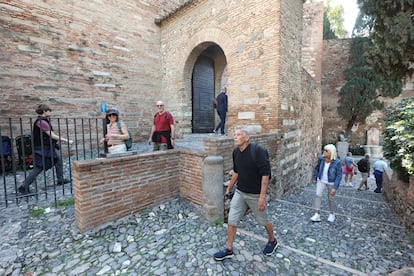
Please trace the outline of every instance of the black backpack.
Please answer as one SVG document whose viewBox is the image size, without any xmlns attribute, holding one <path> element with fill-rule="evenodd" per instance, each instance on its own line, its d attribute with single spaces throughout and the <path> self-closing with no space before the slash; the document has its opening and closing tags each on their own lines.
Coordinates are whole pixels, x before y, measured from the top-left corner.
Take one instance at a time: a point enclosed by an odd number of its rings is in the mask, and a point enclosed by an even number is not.
<svg viewBox="0 0 414 276">
<path fill-rule="evenodd" d="M 256 156 L 258 151 L 261 150 L 265 152 L 265 157 L 268 163 L 269 169 L 270 169 L 269 180 L 270 180 L 272 176 L 271 173 L 271 167 L 269 159 L 269 155 L 267 149 L 264 148 L 257 144 L 250 143 L 250 151 L 251 157 L 255 164 L 257 164 L 256 160 Z M 233 152 L 233 159 L 235 156 L 235 154 L 237 150 L 237 148 L 235 148 Z"/>
<path fill-rule="evenodd" d="M 359 160 L 357 164 L 358 168 L 358 170 L 361 172 L 365 172 L 363 173 L 367 172 L 368 166 L 367 162 L 369 162 L 365 159 L 360 159 L 362 160 Z"/>
</svg>

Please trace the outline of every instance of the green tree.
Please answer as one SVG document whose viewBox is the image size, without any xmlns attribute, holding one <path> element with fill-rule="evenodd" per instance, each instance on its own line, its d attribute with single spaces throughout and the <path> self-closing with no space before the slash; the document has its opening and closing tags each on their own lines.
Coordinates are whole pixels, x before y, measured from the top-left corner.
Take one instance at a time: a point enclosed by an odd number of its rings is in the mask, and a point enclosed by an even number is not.
<svg viewBox="0 0 414 276">
<path fill-rule="evenodd" d="M 325 40 L 334 39 L 338 39 L 338 37 L 332 29 L 331 26 L 331 24 L 327 16 L 327 14 L 328 13 L 324 12 L 323 19 L 323 39 Z"/>
<path fill-rule="evenodd" d="M 339 38 L 344 38 L 346 34 L 346 31 L 343 24 L 344 22 L 344 9 L 342 5 L 338 5 L 334 6 L 332 5 L 330 0 L 325 0 L 324 3 L 324 13 L 329 21 L 331 30 L 334 32 L 338 39 Z"/>
<path fill-rule="evenodd" d="M 375 71 L 383 77 L 381 78 L 397 82 L 402 82 L 413 75 L 414 69 L 414 0 L 358 0 L 362 16 L 367 15 L 371 19 L 365 19 L 366 23 L 370 24 L 370 32 L 369 37 L 372 42 L 372 46 L 366 51 L 367 59 L 367 63 L 372 66 Z"/>
<path fill-rule="evenodd" d="M 414 67 L 408 65 L 404 68 L 402 59 L 399 60 L 394 51 L 401 53 L 401 58 L 411 51 L 411 58 L 414 58 L 413 46 L 414 32 L 410 31 L 413 34 L 407 37 L 401 43 L 397 40 L 402 36 L 388 37 L 389 42 L 378 38 L 384 36 L 379 31 L 377 17 L 372 15 L 372 13 L 368 15 L 363 7 L 372 9 L 371 5 L 384 8 L 383 15 L 379 15 L 384 22 L 383 18 L 387 13 L 384 3 L 396 2 L 391 0 L 378 1 L 368 0 L 358 0 L 361 9 L 353 31 L 353 36 L 364 36 L 362 37 L 354 37 L 351 43 L 350 52 L 350 68 L 344 71 L 345 79 L 347 82 L 340 90 L 339 95 L 338 114 L 348 121 L 348 130 L 357 122 L 363 122 L 374 110 L 382 108 L 383 104 L 379 99 L 382 97 L 396 97 L 401 93 L 405 78 L 410 75 L 410 70 L 414 70 Z M 404 42 L 411 39 L 411 48 Z M 398 59 L 394 62 L 386 62 L 394 58 Z M 387 50 L 390 45 L 394 45 L 392 50 Z M 385 59 L 383 63 L 379 62 L 381 58 Z M 412 8 L 413 0 L 409 0 Z M 395 29 L 400 29 L 399 24 Z M 412 21 L 411 26 L 406 29 L 412 28 Z M 402 0 L 398 2 L 403 2 L 406 0 Z M 389 29 L 393 29 L 392 25 Z"/>
<path fill-rule="evenodd" d="M 353 38 L 350 48 L 350 58 L 349 60 L 352 66 L 344 71 L 346 83 L 340 90 L 339 94 L 338 111 L 339 115 L 348 121 L 347 130 L 349 131 L 356 122 L 362 122 L 375 110 L 383 107 L 382 103 L 378 100 L 377 91 L 378 87 L 381 85 L 381 81 L 372 68 L 366 65 L 364 54 L 365 50 L 370 44 L 370 42 L 366 37 Z"/>
<path fill-rule="evenodd" d="M 324 7 L 323 30 L 323 40 L 333 39 L 344 38 L 346 33 L 343 23 L 344 23 L 344 9 L 342 5 L 332 6 L 330 0 L 324 0 Z M 316 0 L 307 0 L 307 3 L 321 2 Z"/>
</svg>

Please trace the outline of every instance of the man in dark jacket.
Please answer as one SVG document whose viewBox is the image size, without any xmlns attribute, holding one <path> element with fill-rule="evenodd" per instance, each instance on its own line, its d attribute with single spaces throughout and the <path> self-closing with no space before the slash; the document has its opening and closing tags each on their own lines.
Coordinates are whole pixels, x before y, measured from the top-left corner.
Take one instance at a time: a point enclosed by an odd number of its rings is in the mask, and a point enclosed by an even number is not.
<svg viewBox="0 0 414 276">
<path fill-rule="evenodd" d="M 37 107 L 36 112 L 39 115 L 33 126 L 33 134 L 34 152 L 35 156 L 34 161 L 34 168 L 25 180 L 18 190 L 21 194 L 25 195 L 30 193 L 30 185 L 43 170 L 47 170 L 54 166 L 55 166 L 57 181 L 57 185 L 62 185 L 71 181 L 63 178 L 63 166 L 62 161 L 59 155 L 56 151 L 58 141 L 64 141 L 72 145 L 73 141 L 59 136 L 54 132 L 49 120 L 52 110 L 46 105 L 42 104 Z"/>
<path fill-rule="evenodd" d="M 225 129 L 226 114 L 228 110 L 228 102 L 227 89 L 228 88 L 224 87 L 221 92 L 216 98 L 216 106 L 217 112 L 220 118 L 220 122 L 217 126 L 213 131 L 217 135 L 220 129 L 221 135 L 225 134 L 224 128 Z"/>
</svg>

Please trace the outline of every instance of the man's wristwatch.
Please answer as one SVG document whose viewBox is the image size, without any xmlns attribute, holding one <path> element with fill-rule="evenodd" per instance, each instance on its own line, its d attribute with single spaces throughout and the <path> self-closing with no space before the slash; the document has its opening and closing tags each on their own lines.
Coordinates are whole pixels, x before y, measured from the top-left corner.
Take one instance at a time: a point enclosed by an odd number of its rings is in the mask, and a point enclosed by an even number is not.
<svg viewBox="0 0 414 276">
<path fill-rule="evenodd" d="M 172 137 L 171 140 L 172 140 L 176 139 Z"/>
</svg>

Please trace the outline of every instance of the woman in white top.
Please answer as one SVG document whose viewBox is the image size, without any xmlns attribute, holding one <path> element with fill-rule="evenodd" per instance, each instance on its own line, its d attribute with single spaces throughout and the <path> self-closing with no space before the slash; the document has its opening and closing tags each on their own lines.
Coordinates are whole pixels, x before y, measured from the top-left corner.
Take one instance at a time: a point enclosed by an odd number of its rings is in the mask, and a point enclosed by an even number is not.
<svg viewBox="0 0 414 276">
<path fill-rule="evenodd" d="M 123 122 L 119 120 L 119 112 L 116 108 L 112 108 L 107 110 L 106 114 L 107 126 L 107 133 L 104 138 L 101 139 L 100 142 L 102 145 L 106 140 L 108 147 L 108 154 L 122 153 L 127 151 L 126 147 L 125 142 L 129 137 L 127 126 Z"/>
<path fill-rule="evenodd" d="M 324 147 L 324 151 L 323 156 L 318 157 L 318 162 L 315 168 L 312 179 L 313 183 L 316 183 L 316 194 L 315 205 L 316 213 L 312 216 L 311 221 L 316 222 L 321 221 L 320 214 L 321 201 L 322 193 L 325 187 L 327 188 L 328 192 L 328 197 L 330 212 L 328 219 L 329 222 L 335 222 L 335 208 L 334 197 L 339 187 L 342 177 L 342 169 L 341 162 L 337 155 L 336 147 L 330 143 Z"/>
</svg>

